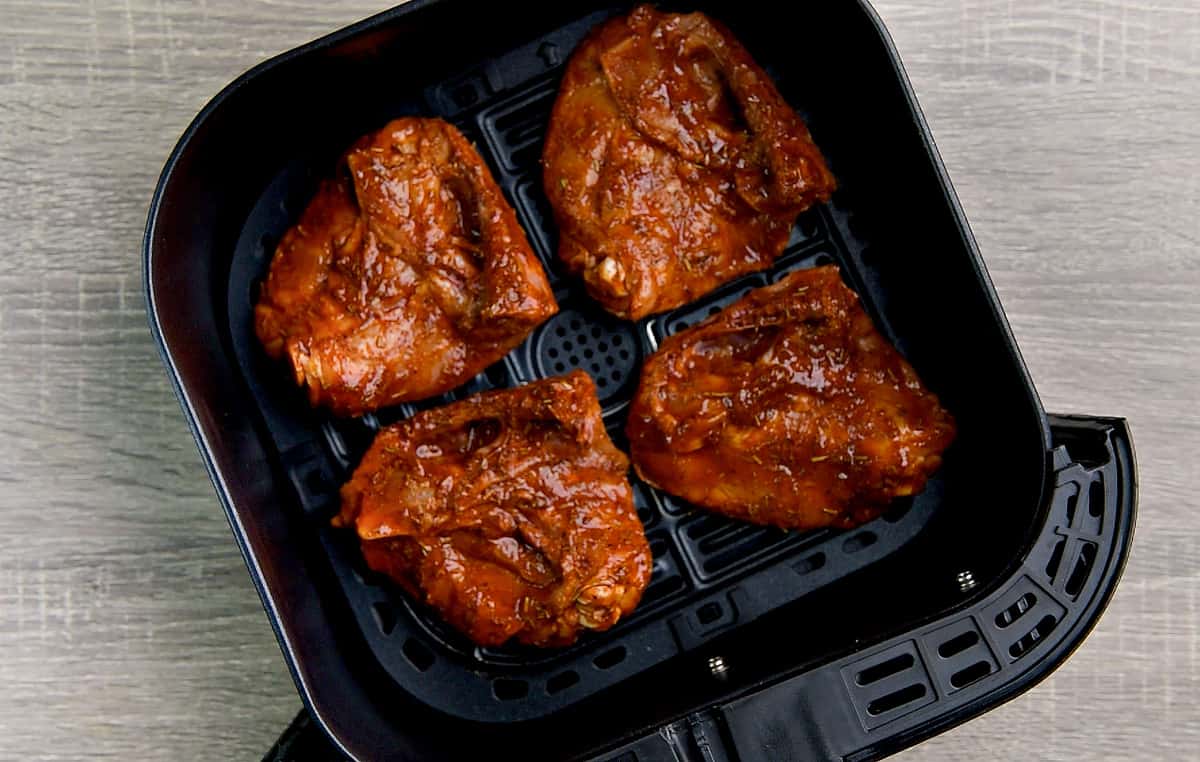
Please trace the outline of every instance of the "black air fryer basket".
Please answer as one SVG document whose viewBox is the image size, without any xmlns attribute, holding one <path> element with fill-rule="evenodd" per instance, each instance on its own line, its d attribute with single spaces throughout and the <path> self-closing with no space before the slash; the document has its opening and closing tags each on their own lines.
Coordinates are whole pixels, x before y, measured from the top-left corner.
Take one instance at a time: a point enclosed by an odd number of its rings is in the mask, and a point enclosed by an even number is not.
<svg viewBox="0 0 1200 762">
<path fill-rule="evenodd" d="M 277 759 L 442 759 L 767 760 L 876 758 L 964 721 L 1027 689 L 1054 669 L 1087 635 L 1115 587 L 1130 545 L 1136 478 L 1128 429 L 1121 419 L 1049 416 L 1043 412 L 893 47 L 865 2 L 694 3 L 732 28 L 806 120 L 840 183 L 832 202 L 804 213 L 780 262 L 671 313 L 630 324 L 602 313 L 555 258 L 555 232 L 540 186 L 540 146 L 564 62 L 587 30 L 625 6 L 416 0 L 264 63 L 225 88 L 190 125 L 163 172 L 150 212 L 145 242 L 146 285 L 152 325 L 174 384 L 307 709 L 270 754 Z M 338 490 L 380 426 L 465 395 L 583 368 L 596 380 L 606 420 L 618 445 L 642 359 L 668 336 L 790 270 L 835 262 L 875 320 L 955 416 L 960 434 L 927 489 L 852 532 L 783 533 L 700 512 L 633 479 L 638 507 L 656 561 L 642 605 L 627 621 L 563 650 L 475 647 L 364 567 L 355 538 L 329 528 Z M 481 149 L 544 263 L 562 310 L 501 362 L 444 397 L 345 421 L 310 408 L 285 369 L 267 360 L 252 332 L 252 304 L 276 243 L 353 139 L 404 114 L 439 115 L 454 123 Z"/>
</svg>

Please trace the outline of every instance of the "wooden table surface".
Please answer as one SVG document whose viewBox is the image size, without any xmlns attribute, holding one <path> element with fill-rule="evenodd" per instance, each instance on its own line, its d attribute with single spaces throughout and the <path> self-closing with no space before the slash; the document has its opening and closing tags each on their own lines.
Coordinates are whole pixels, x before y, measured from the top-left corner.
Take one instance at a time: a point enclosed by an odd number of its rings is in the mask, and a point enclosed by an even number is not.
<svg viewBox="0 0 1200 762">
<path fill-rule="evenodd" d="M 146 209 L 160 168 L 181 131 L 218 88 L 258 61 L 382 8 L 375 1 L 0 0 L 0 646 L 0 759 L 257 759 L 298 709 L 298 698 L 157 356 L 144 317 L 139 254 Z M 1200 440 L 1200 8 L 1194 0 L 881 0 L 876 4 L 898 44 L 1047 410 L 1128 416 L 1136 442 L 1142 488 L 1137 539 L 1124 580 L 1098 628 L 1069 662 L 1033 692 L 903 755 L 907 759 L 1195 759 L 1200 742 L 1199 499 L 1196 461 Z"/>
</svg>

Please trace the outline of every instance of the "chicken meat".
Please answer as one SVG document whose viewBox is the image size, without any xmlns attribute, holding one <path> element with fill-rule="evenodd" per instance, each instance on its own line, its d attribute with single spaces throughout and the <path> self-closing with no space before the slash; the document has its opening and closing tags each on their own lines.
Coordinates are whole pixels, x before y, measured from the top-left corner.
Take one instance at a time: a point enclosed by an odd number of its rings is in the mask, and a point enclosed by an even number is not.
<svg viewBox="0 0 1200 762">
<path fill-rule="evenodd" d="M 429 397 L 459 386 L 500 358 L 558 309 L 544 273 L 508 204 L 477 151 L 455 127 L 439 119 L 401 118 L 358 141 L 341 159 L 336 176 L 323 182 L 297 224 L 286 232 L 275 253 L 255 310 L 255 331 L 269 355 L 288 359 L 298 383 L 307 387 L 310 402 L 349 416 L 396 403 Z"/>
<path fill-rule="evenodd" d="M 634 509 L 626 456 L 614 447 L 604 427 L 594 385 L 587 373 L 579 371 L 515 388 L 485 393 L 416 415 L 381 431 L 342 492 L 342 510 L 333 523 L 356 529 L 368 566 L 390 577 L 477 644 L 495 646 L 514 638 L 524 644 L 555 647 L 572 643 L 583 630 L 606 630 L 635 608 L 650 578 L 652 559 L 643 529 Z"/>
<path fill-rule="evenodd" d="M 646 481 L 693 504 L 740 519 L 786 528 L 852 527 L 878 516 L 894 498 L 920 492 L 955 435 L 954 421 L 935 396 L 923 386 L 912 367 L 876 329 L 853 291 L 845 286 L 835 265 L 794 272 L 777 283 L 755 290 L 707 320 L 666 339 L 645 364 L 627 427 L 634 466 Z"/>
<path fill-rule="evenodd" d="M 592 31 L 570 59 L 552 113 L 543 152 L 544 187 L 560 231 L 560 257 L 573 272 L 581 273 L 589 293 L 613 314 L 633 320 L 689 302 L 738 275 L 767 268 L 784 249 L 797 214 L 819 201 L 827 200 L 835 187 L 834 179 L 801 118 L 782 97 L 769 77 L 726 28 L 700 13 L 668 14 L 643 6 Z"/>
</svg>

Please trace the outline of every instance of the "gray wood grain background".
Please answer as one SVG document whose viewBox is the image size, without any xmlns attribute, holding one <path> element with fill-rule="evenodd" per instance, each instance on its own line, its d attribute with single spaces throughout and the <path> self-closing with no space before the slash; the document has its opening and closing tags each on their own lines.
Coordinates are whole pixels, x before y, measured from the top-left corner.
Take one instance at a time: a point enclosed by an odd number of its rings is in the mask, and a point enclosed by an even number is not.
<svg viewBox="0 0 1200 762">
<path fill-rule="evenodd" d="M 151 342 L 143 312 L 138 245 L 153 184 L 170 148 L 197 110 L 231 78 L 262 59 L 382 8 L 384 2 L 93 0 L 0 0 L 0 759 L 253 759 L 262 754 L 300 705 Z M 1198 484 L 1200 335 L 1200 9 L 1195 0 L 877 0 L 898 45 L 1046 405 L 1052 411 L 1126 415 L 1132 422 L 1141 473 L 1141 510 L 1134 555 L 1110 610 L 1077 654 L 1046 683 L 1009 704 L 903 755 L 907 759 L 1195 758 L 1200 744 Z"/>
</svg>

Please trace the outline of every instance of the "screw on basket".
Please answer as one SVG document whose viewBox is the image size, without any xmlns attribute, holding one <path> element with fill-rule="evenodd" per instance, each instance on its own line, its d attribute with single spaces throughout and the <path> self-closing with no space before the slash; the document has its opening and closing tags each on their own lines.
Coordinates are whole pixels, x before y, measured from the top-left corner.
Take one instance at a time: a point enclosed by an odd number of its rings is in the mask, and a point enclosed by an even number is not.
<svg viewBox="0 0 1200 762">
<path fill-rule="evenodd" d="M 712 675 L 723 680 L 727 675 L 729 668 L 722 656 L 714 656 L 708 658 L 707 663 Z"/>
<path fill-rule="evenodd" d="M 956 580 L 961 591 L 965 593 L 975 588 L 977 584 L 972 572 L 968 570 L 959 572 L 956 576 Z"/>
</svg>

